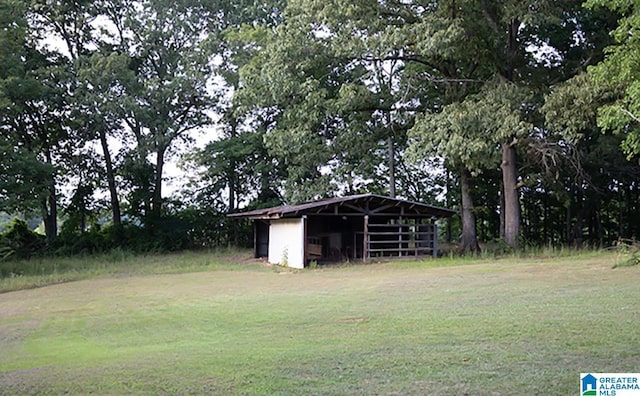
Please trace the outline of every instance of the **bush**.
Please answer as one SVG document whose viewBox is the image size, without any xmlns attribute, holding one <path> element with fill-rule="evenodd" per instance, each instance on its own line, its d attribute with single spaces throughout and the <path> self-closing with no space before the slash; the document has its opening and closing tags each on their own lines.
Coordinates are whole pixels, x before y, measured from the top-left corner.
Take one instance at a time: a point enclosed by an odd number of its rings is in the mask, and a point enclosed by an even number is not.
<svg viewBox="0 0 640 396">
<path fill-rule="evenodd" d="M 640 265 L 640 243 L 634 239 L 619 239 L 617 242 L 615 247 L 618 252 L 620 257 L 618 261 L 613 268 L 624 267 L 636 266 Z"/>
<path fill-rule="evenodd" d="M 132 248 L 137 251 L 155 251 L 160 252 L 184 250 L 192 247 L 191 241 L 189 237 L 189 231 L 191 227 L 188 221 L 178 216 L 166 216 L 158 218 L 152 218 L 146 219 L 144 227 L 139 231 L 143 231 L 136 239 L 136 245 Z"/>
<path fill-rule="evenodd" d="M 187 231 L 188 237 L 192 246 L 198 248 L 207 248 L 225 246 L 251 247 L 253 243 L 253 232 L 252 223 L 243 219 L 231 219 L 226 214 L 213 210 L 194 208 L 188 208 L 185 210 L 181 211 L 179 215 L 181 219 L 190 225 Z"/>
<path fill-rule="evenodd" d="M 40 235 L 29 229 L 27 223 L 16 218 L 9 227 L 8 231 L 0 235 L 0 259 L 14 258 L 18 258 L 22 259 L 27 258 L 44 251 L 46 247 L 46 241 L 44 236 Z"/>
<path fill-rule="evenodd" d="M 194 246 L 188 234 L 191 229 L 189 222 L 177 216 L 165 216 L 167 217 L 145 219 L 144 225 L 125 223 L 118 225 L 109 225 L 102 227 L 96 226 L 89 230 L 82 232 L 72 229 L 63 228 L 51 249 L 57 255 L 71 255 L 105 253 L 115 249 L 121 249 L 139 253 L 180 251 Z"/>
<path fill-rule="evenodd" d="M 171 252 L 195 248 L 211 248 L 225 246 L 251 247 L 253 242 L 252 226 L 250 222 L 237 219 L 230 219 L 225 214 L 215 210 L 188 208 L 172 214 L 167 214 L 161 217 L 152 217 L 141 219 L 139 223 L 124 223 L 117 225 L 110 224 L 105 226 L 96 224 L 87 230 L 80 230 L 73 221 L 63 224 L 59 235 L 48 247 L 49 252 L 58 256 L 89 255 L 109 252 L 115 249 L 125 250 L 134 253 L 156 253 Z M 37 236 L 42 243 L 37 247 L 39 251 L 45 251 L 44 238 Z M 2 248 L 8 244 L 0 242 L 0 258 L 8 253 Z M 29 257 L 22 255 L 18 257 Z"/>
</svg>

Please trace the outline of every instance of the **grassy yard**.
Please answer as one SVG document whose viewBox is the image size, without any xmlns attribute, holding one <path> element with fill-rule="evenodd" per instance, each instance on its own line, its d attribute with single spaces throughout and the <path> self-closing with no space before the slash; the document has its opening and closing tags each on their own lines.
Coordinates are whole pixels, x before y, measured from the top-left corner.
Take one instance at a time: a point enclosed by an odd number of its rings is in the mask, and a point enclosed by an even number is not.
<svg viewBox="0 0 640 396">
<path fill-rule="evenodd" d="M 159 265 L 161 274 L 153 273 L 154 264 L 140 263 L 147 270 L 111 274 L 104 270 L 95 278 L 0 294 L 0 394 L 136 394 L 147 395 L 200 394 L 455 395 L 578 395 L 580 372 L 640 372 L 640 267 L 611 268 L 618 257 L 607 253 L 541 259 L 529 258 L 458 260 L 448 259 L 346 266 L 291 272 L 248 263 L 228 264 L 221 257 L 203 254 L 176 255 Z M 199 272 L 171 271 L 183 267 Z"/>
</svg>

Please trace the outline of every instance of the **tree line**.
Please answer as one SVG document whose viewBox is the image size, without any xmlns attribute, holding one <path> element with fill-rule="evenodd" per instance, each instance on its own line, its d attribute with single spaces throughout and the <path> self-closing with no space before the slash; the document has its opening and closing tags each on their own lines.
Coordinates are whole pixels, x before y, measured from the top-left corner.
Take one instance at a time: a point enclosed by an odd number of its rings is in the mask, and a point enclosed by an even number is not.
<svg viewBox="0 0 640 396">
<path fill-rule="evenodd" d="M 117 246 L 137 250 L 166 250 L 251 243 L 250 227 L 225 218 L 232 211 L 370 191 L 458 209 L 460 214 L 447 224 L 444 236 L 467 252 L 477 252 L 482 242 L 501 241 L 511 249 L 531 245 L 607 246 L 622 238 L 636 238 L 640 233 L 640 105 L 637 31 L 640 27 L 640 15 L 634 2 L 604 0 L 572 1 L 520 1 L 450 0 L 446 1 L 296 0 L 259 1 L 177 0 L 87 0 L 60 2 L 45 0 L 0 0 L 0 212 L 41 218 L 45 237 L 38 248 L 67 253 L 103 251 Z M 186 180 L 181 189 L 167 194 L 167 163 L 179 163 Z M 25 231 L 24 224 L 17 222 L 0 239 L 7 246 Z"/>
</svg>

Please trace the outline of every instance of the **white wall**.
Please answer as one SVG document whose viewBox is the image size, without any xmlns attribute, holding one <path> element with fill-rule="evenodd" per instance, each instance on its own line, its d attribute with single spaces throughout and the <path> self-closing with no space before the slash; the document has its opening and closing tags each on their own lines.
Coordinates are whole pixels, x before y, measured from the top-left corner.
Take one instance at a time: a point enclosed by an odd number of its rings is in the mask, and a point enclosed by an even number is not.
<svg viewBox="0 0 640 396">
<path fill-rule="evenodd" d="M 268 261 L 273 264 L 286 265 L 293 268 L 304 268 L 304 220 L 299 217 L 294 219 L 286 219 L 272 220 L 270 226 L 269 233 L 269 254 Z"/>
</svg>

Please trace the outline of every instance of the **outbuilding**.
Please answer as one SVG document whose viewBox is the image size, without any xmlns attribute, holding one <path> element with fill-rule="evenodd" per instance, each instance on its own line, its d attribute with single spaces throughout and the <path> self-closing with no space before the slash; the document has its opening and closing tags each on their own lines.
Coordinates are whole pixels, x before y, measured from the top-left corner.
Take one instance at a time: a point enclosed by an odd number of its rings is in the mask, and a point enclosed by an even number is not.
<svg viewBox="0 0 640 396">
<path fill-rule="evenodd" d="M 283 265 L 295 268 L 303 268 L 311 262 L 341 261 L 359 259 L 367 260 L 378 257 L 437 256 L 438 252 L 437 237 L 437 226 L 435 220 L 452 216 L 456 211 L 416 202 L 372 194 L 357 195 L 325 199 L 301 204 L 275 207 L 228 215 L 234 218 L 248 218 L 254 221 L 254 257 L 267 257 L 270 263 Z"/>
</svg>

